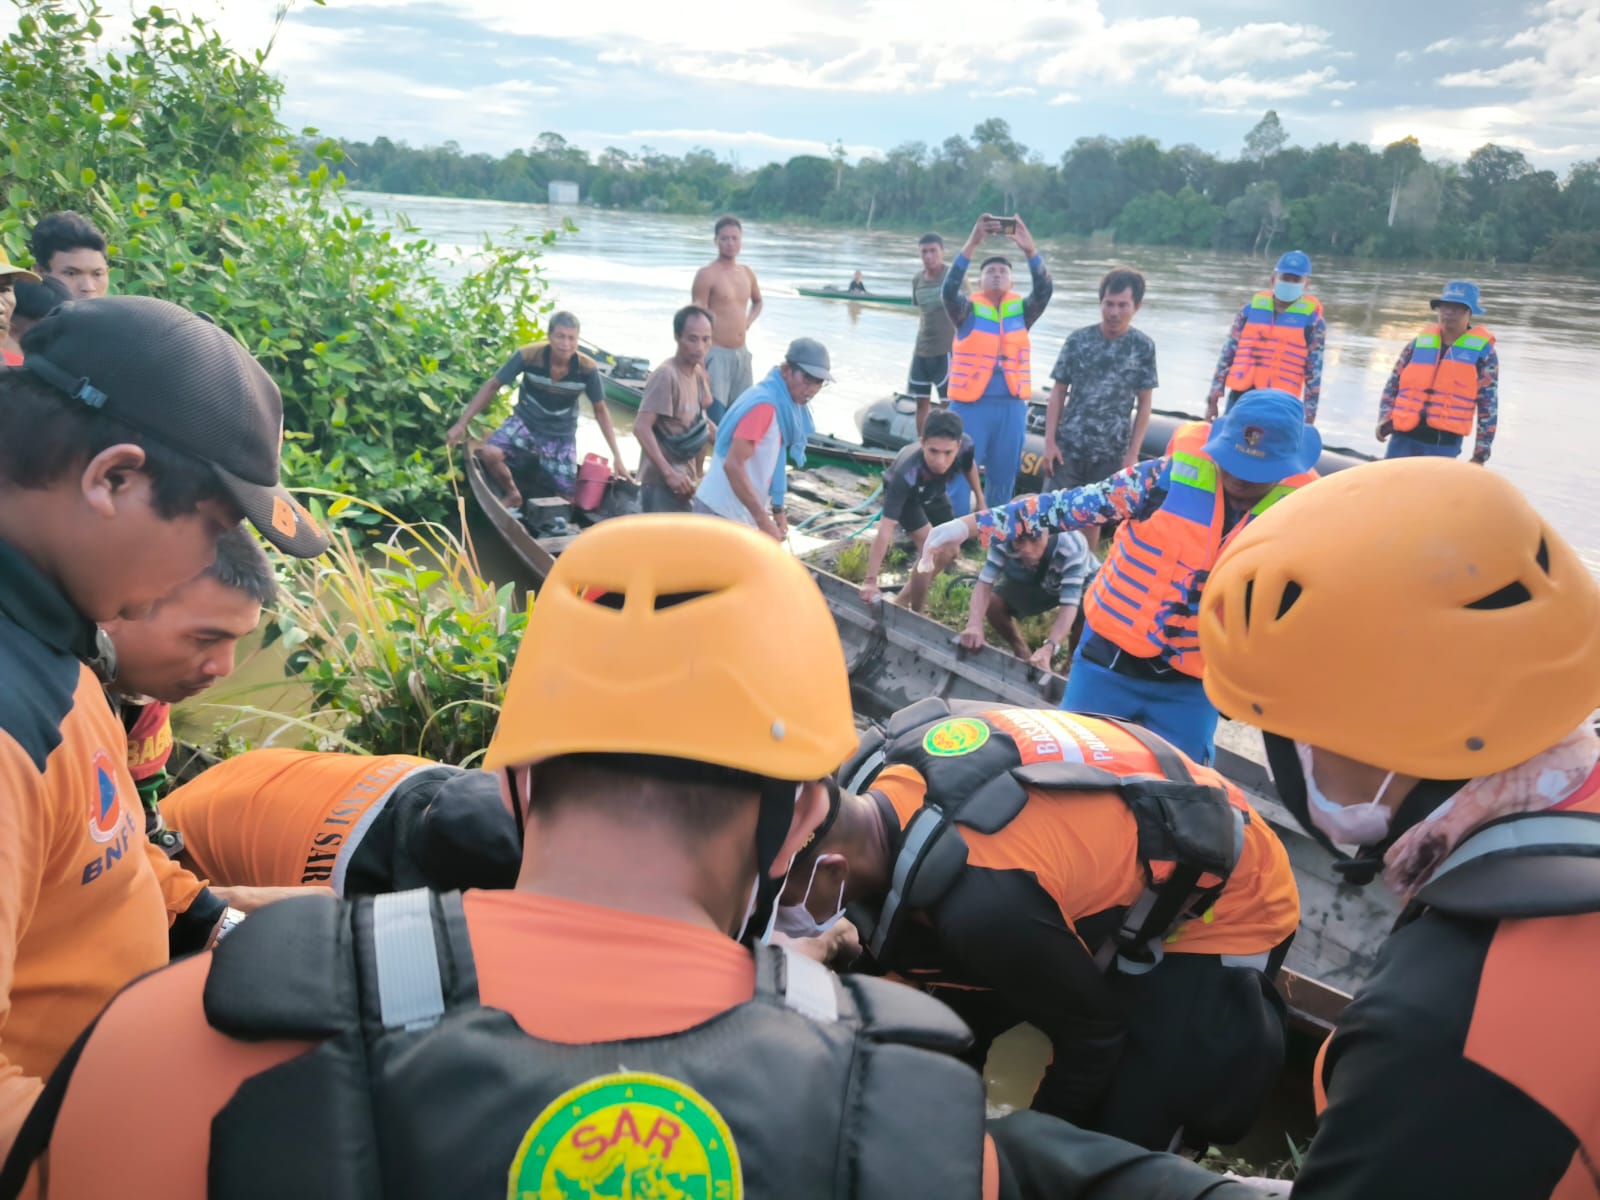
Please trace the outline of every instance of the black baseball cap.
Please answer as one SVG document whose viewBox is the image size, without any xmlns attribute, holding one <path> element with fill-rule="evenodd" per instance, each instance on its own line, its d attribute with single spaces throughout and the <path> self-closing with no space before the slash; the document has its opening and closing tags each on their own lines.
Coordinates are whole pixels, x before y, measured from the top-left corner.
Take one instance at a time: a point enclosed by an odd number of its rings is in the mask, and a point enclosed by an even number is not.
<svg viewBox="0 0 1600 1200">
<path fill-rule="evenodd" d="M 72 400 L 101 411 L 172 449 L 208 463 L 254 526 L 274 546 L 296 557 L 314 557 L 327 549 L 328 539 L 277 479 L 283 426 L 281 393 L 266 372 L 238 341 L 206 318 L 158 298 L 118 296 L 62 303 L 23 336 L 24 369 Z"/>
</svg>

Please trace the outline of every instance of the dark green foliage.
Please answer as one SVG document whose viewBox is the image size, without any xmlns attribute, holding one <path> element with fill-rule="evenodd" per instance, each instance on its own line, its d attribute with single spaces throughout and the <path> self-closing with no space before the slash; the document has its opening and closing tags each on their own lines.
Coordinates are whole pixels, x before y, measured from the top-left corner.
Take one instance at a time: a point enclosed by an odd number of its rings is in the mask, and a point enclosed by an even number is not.
<svg viewBox="0 0 1600 1200">
<path fill-rule="evenodd" d="M 1414 137 L 1378 150 L 1360 143 L 1295 146 L 1275 113 L 1269 113 L 1244 137 L 1239 159 L 1222 160 L 1190 144 L 1163 149 L 1153 138 L 1079 137 L 1055 164 L 1016 141 L 1003 118 L 985 118 L 967 138 L 953 136 L 934 147 L 914 141 L 853 165 L 811 154 L 745 171 L 701 148 L 680 157 L 607 148 L 596 159 L 552 132 L 502 158 L 463 154 L 457 145 L 417 150 L 382 137 L 369 144 L 347 143 L 345 170 L 353 184 L 382 191 L 541 201 L 552 178 L 577 181 L 587 204 L 711 215 L 725 210 L 758 217 L 791 217 L 840 224 L 942 229 L 947 237 L 964 233 L 977 211 L 1023 212 L 1035 234 L 1110 235 L 1118 242 L 1273 252 L 1294 245 L 1315 252 L 1366 256 L 1600 264 L 1600 161 L 1578 164 L 1564 180 L 1533 170 L 1519 151 L 1489 144 L 1463 164 L 1426 161 Z"/>
<path fill-rule="evenodd" d="M 160 296 L 211 315 L 255 352 L 283 390 L 288 444 L 284 474 L 289 483 L 358 494 L 408 518 L 439 518 L 449 512 L 443 432 L 461 405 L 518 341 L 531 337 L 541 305 L 536 255 L 554 232 L 488 243 L 457 271 L 437 259 L 434 246 L 406 225 L 394 233 L 342 200 L 344 149 L 308 130 L 293 138 L 276 119 L 282 86 L 266 69 L 266 53 L 231 50 L 205 23 L 154 7 L 135 20 L 128 49 L 102 45 L 98 6 L 19 0 L 18 27 L 0 49 L 0 241 L 18 261 L 33 223 L 52 210 L 71 207 L 91 217 L 110 239 L 114 291 Z"/>
</svg>

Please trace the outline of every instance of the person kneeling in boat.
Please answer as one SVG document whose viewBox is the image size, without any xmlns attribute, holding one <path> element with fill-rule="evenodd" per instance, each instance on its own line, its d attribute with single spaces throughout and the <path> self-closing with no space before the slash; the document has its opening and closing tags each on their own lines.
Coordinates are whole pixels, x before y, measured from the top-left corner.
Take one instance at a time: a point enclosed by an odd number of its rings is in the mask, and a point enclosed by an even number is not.
<svg viewBox="0 0 1600 1200">
<path fill-rule="evenodd" d="M 579 397 L 586 395 L 611 453 L 615 475 L 632 479 L 623 461 L 604 395 L 604 382 L 594 359 L 578 350 L 579 321 L 571 312 L 562 311 L 551 315 L 547 340 L 519 348 L 495 374 L 483 384 L 446 435 L 446 444 L 454 447 L 466 437 L 472 419 L 490 405 L 502 388 L 520 383 L 519 399 L 511 416 L 490 435 L 477 452 L 509 509 L 520 509 L 523 499 L 516 477 L 537 468 L 557 495 L 570 501 L 575 493 L 577 471 L 576 436 Z"/>
<path fill-rule="evenodd" d="M 1250 392 L 1213 424 L 1193 422 L 1178 427 L 1164 455 L 1085 487 L 1019 498 L 988 513 L 954 520 L 930 532 L 918 570 L 932 569 L 933 555 L 977 532 L 988 543 L 1026 531 L 1078 529 L 1124 521 L 1084 600 L 1086 631 L 1073 657 L 1062 707 L 1071 711 L 1102 713 L 1143 724 L 1201 762 L 1211 761 L 1218 714 L 1201 685 L 1202 660 L 1194 622 L 1207 575 L 1229 542 L 1281 499 L 1314 480 L 1322 443 L 1316 429 L 1306 424 L 1300 400 L 1282 391 Z"/>
<path fill-rule="evenodd" d="M 634 431 L 642 451 L 638 477 L 641 485 L 640 508 L 643 512 L 689 512 L 702 469 L 705 444 L 717 431 L 706 415 L 713 399 L 704 363 L 712 342 L 713 319 L 709 310 L 690 304 L 673 315 L 673 330 L 677 348 L 675 355 L 656 367 L 645 384 Z"/>
<path fill-rule="evenodd" d="M 931 414 L 918 441 L 902 449 L 883 476 L 883 510 L 868 556 L 866 575 L 860 588 L 862 600 L 870 605 L 880 600 L 879 571 L 897 530 L 904 530 L 918 556 L 931 528 L 950 519 L 953 513 L 947 490 L 956 479 L 964 476 L 976 497 L 983 496 L 972 440 L 964 432 L 960 415 L 942 410 Z M 919 612 L 923 611 L 931 575 L 912 571 L 897 602 Z M 937 565 L 941 569 L 956 557 L 954 550 L 941 555 Z"/>
<path fill-rule="evenodd" d="M 967 624 L 960 637 L 962 647 L 974 651 L 985 645 L 985 618 L 1000 633 L 1015 655 L 1042 671 L 1051 671 L 1079 616 L 1083 592 L 1098 563 L 1081 531 L 1071 530 L 1047 534 L 1041 531 L 1020 530 L 1009 539 L 992 543 L 971 597 Z M 1056 610 L 1049 634 L 1037 649 L 1030 648 L 1016 620 Z M 919 571 L 912 578 L 928 580 L 932 576 Z"/>
<path fill-rule="evenodd" d="M 4 1181 L 40 1185 L 43 1195 L 286 1196 L 354 1196 L 482 1198 L 600 1193 L 625 1176 L 634 1194 L 989 1200 L 1000 1193 L 1002 1169 L 1034 1183 L 1006 1195 L 1047 1197 L 1076 1131 L 1027 1114 L 986 1124 L 982 1079 L 954 1056 L 968 1033 L 946 1008 L 897 983 L 837 977 L 792 949 L 738 943 L 764 941 L 791 860 L 827 815 L 828 790 L 815 784 L 856 744 L 845 659 L 827 605 L 802 566 L 768 541 L 730 523 L 652 515 L 616 518 L 584 532 L 559 558 L 532 612 L 487 761 L 527 836 L 517 890 L 440 895 L 414 891 L 356 901 L 308 900 L 275 905 L 247 921 L 221 949 L 143 977 L 110 1004 L 30 1121 Z M 159 1140 L 139 1121 L 106 1119 L 148 1101 L 155 1078 L 164 1079 Z M 696 670 L 685 670 L 683 647 L 696 647 Z"/>
<path fill-rule="evenodd" d="M 142 616 L 101 622 L 116 651 L 116 676 L 106 689 L 127 733 L 129 770 L 144 808 L 146 836 L 173 857 L 181 844 L 165 824 L 159 804 L 173 784 L 167 770 L 174 748 L 171 706 L 197 696 L 234 671 L 236 646 L 258 628 L 263 610 L 274 602 L 277 590 L 272 565 L 253 536 L 238 526 L 218 538 L 215 561 L 197 578 L 177 588 Z"/>
<path fill-rule="evenodd" d="M 1217 703 L 1295 750 L 1285 770 L 1310 797 L 1315 829 L 1347 846 L 1399 833 L 1383 857 L 1383 874 L 1408 906 L 1323 1053 L 1316 1075 L 1322 1119 L 1292 1191 L 1296 1200 L 1429 1196 L 1466 1200 L 1538 1200 L 1600 1196 L 1600 1132 L 1593 1098 L 1600 1093 L 1600 1043 L 1593 1034 L 1600 937 L 1600 740 L 1589 722 L 1600 699 L 1600 588 L 1576 553 L 1508 481 L 1462 462 L 1418 457 L 1339 472 L 1244 532 L 1214 572 L 1199 614 L 1206 687 Z M 1418 792 L 1429 795 L 1425 816 L 1411 804 Z"/>
<path fill-rule="evenodd" d="M 522 850 L 519 829 L 492 773 L 455 767 L 407 755 L 373 756 L 266 748 L 246 752 L 214 766 L 168 796 L 161 807 L 167 824 L 181 839 L 184 858 L 195 871 L 219 884 L 260 886 L 325 885 L 341 896 L 371 895 L 422 887 L 443 891 L 455 888 L 510 888 L 516 881 Z"/>
<path fill-rule="evenodd" d="M 1137 726 L 1052 710 L 1028 711 L 930 699 L 901 711 L 839 771 L 838 816 L 796 859 L 783 900 L 822 924 L 842 907 L 861 931 L 870 967 L 927 985 L 975 1030 L 977 1067 L 995 1036 L 1024 1021 L 1049 1036 L 1054 1053 L 1032 1108 L 1160 1150 L 1180 1133 L 1193 1145 L 1238 1140 L 1258 1116 L 1278 1075 L 1285 1049 L 1285 1010 L 1271 983 L 1299 923 L 1298 889 L 1284 847 L 1234 784 Z"/>
<path fill-rule="evenodd" d="M 740 395 L 720 421 L 713 460 L 692 501 L 694 512 L 727 518 L 753 527 L 779 541 L 787 537 L 785 457 L 804 467 L 806 444 L 815 426 L 807 405 L 832 378 L 828 351 L 818 340 L 801 337 L 791 342 L 782 364 L 773 368 L 764 379 Z"/>
</svg>

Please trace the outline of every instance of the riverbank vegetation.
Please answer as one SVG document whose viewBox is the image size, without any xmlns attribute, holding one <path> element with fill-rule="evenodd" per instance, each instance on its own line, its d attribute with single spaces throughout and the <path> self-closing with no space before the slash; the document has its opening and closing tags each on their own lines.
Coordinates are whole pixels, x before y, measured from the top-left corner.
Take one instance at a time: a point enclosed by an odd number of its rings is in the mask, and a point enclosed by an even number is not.
<svg viewBox="0 0 1600 1200">
<path fill-rule="evenodd" d="M 102 227 L 111 245 L 113 291 L 161 297 L 209 314 L 255 353 L 283 391 L 286 434 L 283 474 L 288 483 L 357 495 L 377 503 L 361 519 L 380 525 L 379 508 L 416 521 L 444 518 L 451 508 L 443 433 L 461 404 L 504 357 L 504 346 L 531 339 L 544 305 L 536 255 L 556 234 L 540 232 L 484 244 L 450 262 L 410 227 L 392 231 L 344 199 L 344 150 L 310 128 L 293 135 L 277 118 L 283 85 L 267 70 L 271 47 L 246 53 L 229 47 L 202 21 L 153 6 L 136 19 L 125 44 L 106 39 L 99 6 L 18 0 L 19 22 L 0 50 L 0 239 L 13 261 L 27 262 L 27 232 L 41 216 L 63 207 L 81 211 Z"/>
<path fill-rule="evenodd" d="M 1107 237 L 1125 243 L 1268 252 L 1287 247 L 1362 257 L 1548 263 L 1558 266 L 1600 266 L 1600 159 L 1577 163 L 1564 175 L 1534 168 L 1520 151 L 1489 143 L 1461 163 L 1426 159 L 1414 137 L 1378 149 L 1359 143 L 1294 146 L 1275 111 L 1266 113 L 1231 160 L 1190 145 L 1164 146 L 1150 137 L 1081 137 L 1055 160 L 1014 140 L 1006 121 L 994 117 L 937 144 L 911 142 L 852 164 L 837 144 L 831 157 L 803 155 L 748 171 L 701 148 L 680 156 L 607 147 L 595 155 L 551 131 L 501 157 L 463 153 L 455 143 L 419 149 L 381 137 L 370 143 L 344 142 L 346 174 L 354 185 L 378 191 L 543 202 L 552 179 L 577 182 L 584 204 L 687 213 L 735 212 L 745 216 L 939 230 L 959 241 L 976 212 L 1023 212 L 1035 234 Z"/>
</svg>

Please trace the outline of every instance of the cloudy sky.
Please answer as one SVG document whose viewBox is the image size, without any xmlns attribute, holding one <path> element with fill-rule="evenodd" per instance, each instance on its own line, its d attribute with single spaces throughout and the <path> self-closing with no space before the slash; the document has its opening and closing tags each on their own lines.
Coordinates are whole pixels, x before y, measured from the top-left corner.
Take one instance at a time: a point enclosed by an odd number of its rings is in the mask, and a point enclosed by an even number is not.
<svg viewBox="0 0 1600 1200">
<path fill-rule="evenodd" d="M 1600 0 L 1455 0 L 1450 4 L 1364 0 L 1309 6 L 1270 5 L 1253 0 L 820 0 L 595 0 L 550 4 L 526 0 L 329 0 L 324 8 L 296 0 L 269 61 L 287 82 L 286 120 L 351 138 L 389 137 L 501 153 L 552 129 L 589 150 L 650 145 L 675 154 L 699 144 L 751 166 L 843 141 L 854 156 L 917 140 L 933 145 L 991 115 L 1006 116 L 1019 140 L 1053 160 L 1079 135 L 1145 135 L 1232 155 L 1263 110 L 1276 107 L 1294 142 L 1365 141 L 1380 145 L 1413 133 L 1430 153 L 1461 158 L 1488 140 L 1522 149 L 1535 164 L 1563 171 L 1575 160 L 1600 156 Z M 272 0 L 230 0 L 220 17 L 228 38 L 243 47 L 263 44 Z"/>
</svg>

